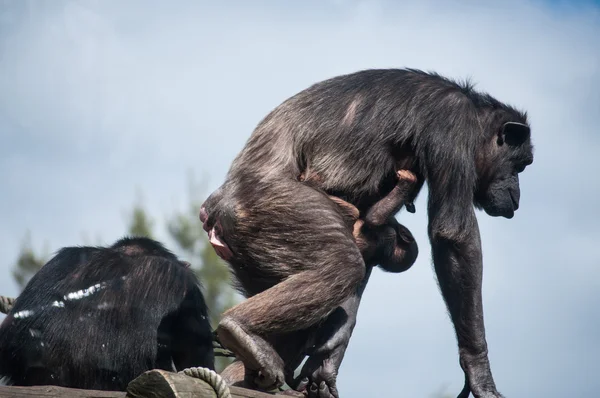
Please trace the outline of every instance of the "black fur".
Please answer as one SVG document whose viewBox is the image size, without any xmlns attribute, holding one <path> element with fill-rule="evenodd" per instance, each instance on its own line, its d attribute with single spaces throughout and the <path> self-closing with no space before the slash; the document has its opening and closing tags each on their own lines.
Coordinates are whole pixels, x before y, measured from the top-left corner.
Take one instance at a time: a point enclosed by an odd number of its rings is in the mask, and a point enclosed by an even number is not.
<svg viewBox="0 0 600 398">
<path fill-rule="evenodd" d="M 208 321 L 206 305 L 197 279 L 192 271 L 173 254 L 157 242 L 146 238 L 123 238 L 110 247 L 67 247 L 62 249 L 32 278 L 16 301 L 13 308 L 0 327 L 0 375 L 13 385 L 54 385 L 76 388 L 104 390 L 124 390 L 130 381 L 145 371 L 156 368 L 171 370 L 194 366 L 214 367 L 211 329 Z"/>
<path fill-rule="evenodd" d="M 260 340 L 265 335 L 303 329 L 322 320 L 355 292 L 364 276 L 365 266 L 339 212 L 324 195 L 332 195 L 345 199 L 364 213 L 394 187 L 397 168 L 408 169 L 429 183 L 429 233 L 438 280 L 456 329 L 462 365 L 469 390 L 477 397 L 499 397 L 488 364 L 481 299 L 482 264 L 479 231 L 473 207 L 482 208 L 490 215 L 511 218 L 518 207 L 520 193 L 517 174 L 534 161 L 526 114 L 474 89 L 472 85 L 453 81 L 436 74 L 409 69 L 364 70 L 320 82 L 290 98 L 263 119 L 233 163 L 224 184 L 205 202 L 202 212 L 206 230 L 215 232 L 231 250 L 232 257 L 228 259 L 243 289 L 251 298 L 226 314 L 219 330 L 233 347 L 250 358 L 247 362 L 276 384 L 281 380 L 281 359 Z M 296 180 L 301 173 L 319 176 L 319 183 L 309 188 Z"/>
</svg>

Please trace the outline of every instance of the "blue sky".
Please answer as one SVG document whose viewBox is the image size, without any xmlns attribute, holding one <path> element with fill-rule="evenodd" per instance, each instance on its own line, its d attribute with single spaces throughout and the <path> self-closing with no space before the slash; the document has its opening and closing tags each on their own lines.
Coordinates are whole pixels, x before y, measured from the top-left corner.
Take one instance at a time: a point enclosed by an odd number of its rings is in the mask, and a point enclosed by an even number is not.
<svg viewBox="0 0 600 398">
<path fill-rule="evenodd" d="M 220 185 L 231 161 L 262 117 L 282 101 L 316 81 L 365 68 L 408 66 L 436 71 L 457 78 L 471 77 L 478 87 L 529 112 L 536 151 L 535 163 L 521 176 L 522 204 L 513 220 L 492 218 L 478 212 L 484 253 L 484 306 L 491 363 L 497 386 L 508 397 L 590 397 L 600 389 L 600 263 L 598 217 L 600 136 L 600 9 L 597 2 L 516 1 L 492 2 L 426 0 L 418 3 L 342 0 L 291 2 L 261 1 L 199 2 L 85 1 L 16 1 L 3 2 L 0 8 L 0 270 L 0 294 L 18 293 L 9 273 L 24 234 L 29 229 L 38 248 L 46 244 L 49 250 L 90 241 L 112 242 L 124 232 L 124 216 L 141 190 L 145 206 L 158 218 L 187 205 L 187 172 L 209 176 L 208 191 Z M 404 212 L 398 218 L 414 232 L 421 249 L 416 265 L 403 275 L 389 275 L 376 271 L 366 292 L 354 336 L 341 369 L 339 385 L 343 397 L 367 397 L 374 380 L 381 391 L 401 391 L 403 396 L 426 397 L 441 387 L 454 394 L 461 389 L 462 379 L 453 332 L 434 278 L 426 233 L 425 193 L 419 199 L 415 216 Z M 167 240 L 163 227 L 158 237 Z"/>
</svg>

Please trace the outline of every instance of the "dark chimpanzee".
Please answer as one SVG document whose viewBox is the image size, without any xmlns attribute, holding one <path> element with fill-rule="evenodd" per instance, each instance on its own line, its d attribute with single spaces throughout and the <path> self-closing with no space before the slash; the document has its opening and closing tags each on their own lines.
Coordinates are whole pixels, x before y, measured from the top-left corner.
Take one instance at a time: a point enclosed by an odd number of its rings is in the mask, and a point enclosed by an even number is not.
<svg viewBox="0 0 600 398">
<path fill-rule="evenodd" d="M 398 170 L 398 184 L 389 193 L 370 208 L 363 219 L 359 219 L 359 211 L 355 206 L 337 197 L 329 196 L 339 207 L 353 233 L 357 245 L 361 251 L 366 267 L 366 275 L 358 290 L 354 300 L 348 300 L 331 314 L 324 323 L 299 331 L 273 336 L 267 336 L 267 340 L 275 347 L 285 364 L 287 382 L 299 390 L 307 390 L 309 396 L 316 395 L 320 387 L 315 383 L 308 385 L 308 381 L 301 381 L 319 371 L 325 356 L 332 365 L 338 368 L 342 361 L 345 350 L 337 349 L 335 358 L 328 355 L 339 345 L 346 347 L 355 324 L 361 297 L 373 267 L 379 264 L 382 269 L 388 272 L 399 273 L 407 270 L 413 265 L 418 255 L 418 246 L 409 230 L 397 222 L 394 216 L 403 205 L 412 203 L 414 189 L 419 187 L 416 176 L 408 170 Z M 240 386 L 252 387 L 255 374 L 251 369 L 246 370 L 241 361 L 236 361 L 224 370 L 221 374 L 228 383 Z M 336 381 L 333 377 L 322 386 L 319 397 L 337 396 Z M 311 356 L 295 381 L 291 376 L 307 354 Z M 311 186 L 314 175 L 307 178 L 303 174 L 298 178 Z M 314 345 L 320 348 L 314 350 Z"/>
<path fill-rule="evenodd" d="M 221 247 L 248 299 L 225 313 L 217 330 L 221 342 L 236 353 L 248 368 L 259 372 L 258 384 L 263 387 L 283 384 L 285 363 L 265 337 L 304 329 L 322 321 L 347 300 L 352 300 L 365 276 L 365 266 L 362 256 L 338 206 L 327 195 L 340 197 L 356 206 L 362 214 L 393 188 L 396 168 L 410 170 L 428 182 L 429 235 L 435 271 L 456 332 L 461 366 L 465 375 L 465 387 L 459 396 L 500 397 L 491 373 L 483 318 L 481 242 L 474 207 L 483 209 L 490 215 L 512 218 L 519 205 L 520 192 L 518 174 L 534 161 L 527 115 L 487 94 L 475 91 L 471 85 L 454 82 L 439 75 L 410 69 L 365 70 L 331 79 L 316 84 L 285 101 L 262 120 L 232 164 L 225 182 L 204 204 L 201 216 L 214 244 Z M 319 190 L 300 182 L 296 177 L 303 172 L 320 176 Z M 326 361 L 317 376 L 336 374 L 337 370 Z"/>
<path fill-rule="evenodd" d="M 187 263 L 182 261 L 156 241 L 146 238 L 123 238 L 110 247 L 67 247 L 62 249 L 32 278 L 16 301 L 14 306 L 0 327 L 0 377 L 5 377 L 10 384 L 23 386 L 40 385 L 56 385 L 66 387 L 102 390 L 124 390 L 131 380 L 147 370 L 158 368 L 173 371 L 195 366 L 214 368 L 214 358 L 211 329 L 207 316 L 207 308 L 197 279 Z"/>
</svg>

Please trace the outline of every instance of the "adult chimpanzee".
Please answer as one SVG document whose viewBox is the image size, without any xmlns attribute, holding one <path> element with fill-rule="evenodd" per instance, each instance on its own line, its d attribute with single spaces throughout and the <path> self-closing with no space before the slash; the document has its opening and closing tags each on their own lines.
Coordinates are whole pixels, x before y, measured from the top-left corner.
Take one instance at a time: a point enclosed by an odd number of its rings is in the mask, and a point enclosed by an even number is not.
<svg viewBox="0 0 600 398">
<path fill-rule="evenodd" d="M 418 246 L 411 233 L 393 217 L 403 205 L 412 203 L 414 189 L 419 186 L 415 175 L 406 170 L 399 170 L 398 175 L 399 179 L 397 185 L 383 198 L 372 206 L 363 219 L 359 219 L 359 211 L 355 206 L 337 197 L 329 196 L 339 207 L 353 233 L 357 245 L 361 251 L 366 267 L 366 274 L 355 297 L 333 311 L 324 323 L 299 331 L 267 337 L 268 341 L 275 347 L 285 364 L 287 383 L 299 390 L 307 390 L 309 396 L 316 395 L 323 397 L 337 396 L 336 379 L 329 376 L 326 384 L 319 386 L 315 383 L 309 384 L 310 376 L 320 372 L 324 358 L 337 369 L 341 363 L 346 349 L 336 349 L 334 357 L 329 354 L 339 345 L 347 346 L 356 321 L 356 317 L 361 297 L 373 267 L 379 264 L 384 271 L 397 273 L 402 272 L 413 266 L 418 254 Z M 241 361 L 236 361 L 224 370 L 221 375 L 230 384 L 252 387 L 255 374 L 250 368 L 247 372 Z M 293 373 L 307 354 L 311 355 L 297 378 L 293 380 Z M 312 184 L 311 179 L 302 175 L 300 180 Z"/>
<path fill-rule="evenodd" d="M 306 328 L 323 320 L 337 307 L 354 296 L 365 274 L 364 261 L 338 207 L 327 195 L 339 196 L 356 206 L 362 214 L 393 188 L 396 168 L 407 169 L 424 178 L 428 184 L 429 234 L 435 271 L 457 335 L 460 361 L 466 380 L 461 397 L 471 392 L 477 397 L 499 397 L 490 369 L 484 326 L 481 289 L 482 279 L 481 243 L 474 208 L 482 208 L 490 215 L 512 218 L 519 205 L 519 174 L 534 160 L 526 114 L 483 93 L 476 92 L 471 85 L 454 82 L 436 74 L 409 69 L 363 71 L 330 79 L 316 84 L 287 100 L 263 119 L 231 166 L 225 182 L 205 203 L 201 213 L 213 242 L 221 248 L 249 299 L 225 313 L 217 331 L 221 341 L 241 358 L 247 367 L 261 372 L 257 382 L 261 386 L 280 385 L 284 378 L 283 361 L 264 337 Z M 296 180 L 303 171 L 317 174 L 321 181 L 317 189 Z"/>
<path fill-rule="evenodd" d="M 69 247 L 61 249 L 29 282 L 0 327 L 0 377 L 5 377 L 10 384 L 25 386 L 34 385 L 54 385 L 77 388 L 104 390 L 124 390 L 130 381 L 145 371 L 156 368 L 171 370 L 195 366 L 214 368 L 214 358 L 211 329 L 207 317 L 207 308 L 197 279 L 187 263 L 182 261 L 156 241 L 146 238 L 123 238 L 110 247 Z"/>
</svg>

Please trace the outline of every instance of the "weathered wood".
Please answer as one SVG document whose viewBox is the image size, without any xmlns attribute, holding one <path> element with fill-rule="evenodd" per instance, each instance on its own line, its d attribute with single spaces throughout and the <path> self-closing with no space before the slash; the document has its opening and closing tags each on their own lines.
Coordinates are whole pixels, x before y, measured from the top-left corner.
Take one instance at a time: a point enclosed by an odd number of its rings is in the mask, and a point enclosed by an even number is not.
<svg viewBox="0 0 600 398">
<path fill-rule="evenodd" d="M 202 380 L 181 374 L 159 370 L 151 370 L 141 375 L 129 383 L 127 390 L 127 396 L 134 398 L 178 398 L 194 396 L 204 398 L 217 398 L 216 393 L 212 386 Z"/>
<path fill-rule="evenodd" d="M 261 392 L 243 388 L 237 387 L 230 387 L 230 390 L 232 398 L 291 398 L 285 395 L 279 394 L 274 394 Z"/>
<path fill-rule="evenodd" d="M 56 398 L 60 397 L 69 398 L 187 398 L 216 398 L 216 393 L 210 384 L 202 380 L 181 374 L 158 370 L 151 370 L 139 376 L 128 385 L 127 392 L 118 392 L 74 389 L 52 386 L 20 387 L 0 386 L 0 398 Z M 230 390 L 232 398 L 269 398 L 286 397 L 286 395 L 266 393 L 232 386 Z"/>
<path fill-rule="evenodd" d="M 52 386 L 19 387 L 7 386 L 0 386 L 0 397 L 5 398 L 49 398 L 53 397 L 76 398 L 126 398 L 126 392 L 121 392 L 87 390 L 75 389 Z"/>
<path fill-rule="evenodd" d="M 181 398 L 185 397 L 212 398 L 217 398 L 216 393 L 212 386 L 206 382 L 202 380 L 181 374 L 160 370 L 151 370 L 141 375 L 129 384 L 127 390 L 127 397 L 134 398 Z M 282 395 L 261 392 L 238 387 L 231 386 L 230 391 L 233 398 L 270 398 L 279 397 Z"/>
</svg>

